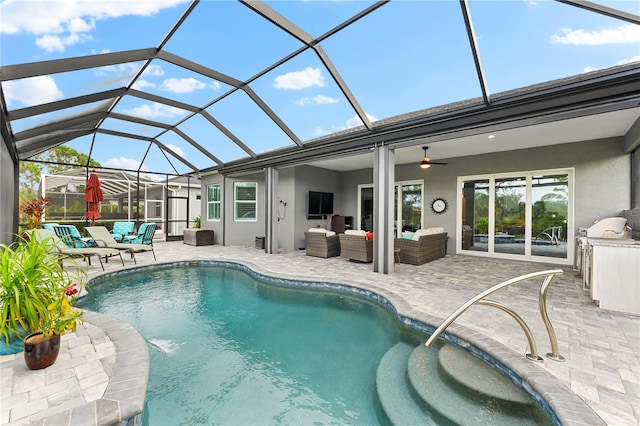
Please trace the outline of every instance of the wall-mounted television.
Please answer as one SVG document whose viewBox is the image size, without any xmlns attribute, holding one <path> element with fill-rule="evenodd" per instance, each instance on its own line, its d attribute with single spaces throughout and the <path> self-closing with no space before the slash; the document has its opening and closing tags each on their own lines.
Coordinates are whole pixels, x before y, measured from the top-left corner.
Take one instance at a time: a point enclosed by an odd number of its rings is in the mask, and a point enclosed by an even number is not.
<svg viewBox="0 0 640 426">
<path fill-rule="evenodd" d="M 333 198 L 334 194 L 329 192 L 309 191 L 308 198 L 307 219 L 323 219 L 324 216 L 333 214 Z"/>
</svg>

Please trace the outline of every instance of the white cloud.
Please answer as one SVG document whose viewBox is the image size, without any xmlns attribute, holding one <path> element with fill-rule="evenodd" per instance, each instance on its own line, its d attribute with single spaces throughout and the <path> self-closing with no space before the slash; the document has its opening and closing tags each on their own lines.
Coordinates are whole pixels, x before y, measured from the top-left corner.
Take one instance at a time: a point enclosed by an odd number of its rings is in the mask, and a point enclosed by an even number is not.
<svg viewBox="0 0 640 426">
<path fill-rule="evenodd" d="M 302 106 L 312 104 L 329 104 L 338 103 L 339 99 L 329 97 L 321 95 L 310 98 L 306 97 L 293 102 L 296 104 Z"/>
<path fill-rule="evenodd" d="M 274 87 L 278 89 L 291 90 L 298 90 L 314 86 L 323 87 L 324 85 L 324 78 L 322 75 L 321 69 L 308 67 L 302 71 L 290 72 L 276 77 L 274 81 Z"/>
<path fill-rule="evenodd" d="M 146 88 L 155 88 L 156 84 L 155 83 L 144 80 L 139 79 L 134 83 L 133 88 L 138 90 L 142 90 Z"/>
<path fill-rule="evenodd" d="M 171 144 L 166 144 L 165 146 L 174 152 L 178 155 L 184 158 L 185 158 L 185 154 L 183 150 L 179 147 L 175 145 Z"/>
<path fill-rule="evenodd" d="M 151 76 L 163 76 L 165 73 L 162 67 L 156 64 L 150 64 L 144 71 L 142 75 L 146 77 Z"/>
<path fill-rule="evenodd" d="M 364 125 L 363 124 L 362 120 L 356 115 L 348 120 L 347 119 L 346 128 L 351 128 L 356 127 Z M 378 119 L 367 113 L 366 114 L 366 115 L 370 122 L 374 122 L 379 120 Z"/>
<path fill-rule="evenodd" d="M 625 59 L 618 61 L 616 65 L 624 65 L 636 62 L 640 62 L 640 55 L 627 59 Z M 583 73 L 585 73 L 593 71 L 602 68 L 590 67 L 586 67 L 583 69 Z"/>
<path fill-rule="evenodd" d="M 187 114 L 184 110 L 166 105 L 158 103 L 153 103 L 151 104 L 144 104 L 138 107 L 131 109 L 123 111 L 124 114 L 128 114 L 139 117 L 144 118 L 170 118 L 177 117 Z"/>
<path fill-rule="evenodd" d="M 204 83 L 194 78 L 168 78 L 163 81 L 160 87 L 161 90 L 168 91 L 174 93 L 189 93 L 198 90 L 206 88 L 208 86 Z"/>
<path fill-rule="evenodd" d="M 594 45 L 617 44 L 640 43 L 640 26 L 630 24 L 624 25 L 618 27 L 589 32 L 582 29 L 573 30 L 568 28 L 563 28 L 560 35 L 556 34 L 550 37 L 550 42 L 554 43 L 574 45 Z"/>
<path fill-rule="evenodd" d="M 53 78 L 49 76 L 39 76 L 17 80 L 3 82 L 4 93 L 8 106 L 11 107 L 13 102 L 18 102 L 25 106 L 31 106 L 55 101 L 63 98 L 63 94 L 58 88 Z"/>
<path fill-rule="evenodd" d="M 130 15 L 145 16 L 151 16 L 166 8 L 172 7 L 187 0 L 120 1 L 69 0 L 59 1 L 41 1 L 37 3 L 21 0 L 6 0 L 0 3 L 0 15 L 2 15 L 2 24 L 0 28 L 0 32 L 4 34 L 15 34 L 26 33 L 38 36 L 37 45 L 48 51 L 64 51 L 65 46 L 90 39 L 88 32 L 95 28 L 96 21 Z"/>
<path fill-rule="evenodd" d="M 106 167 L 110 167 L 120 169 L 137 170 L 140 166 L 140 161 L 124 157 L 119 158 L 111 158 L 100 164 Z M 142 170 L 145 170 L 144 166 Z"/>
</svg>

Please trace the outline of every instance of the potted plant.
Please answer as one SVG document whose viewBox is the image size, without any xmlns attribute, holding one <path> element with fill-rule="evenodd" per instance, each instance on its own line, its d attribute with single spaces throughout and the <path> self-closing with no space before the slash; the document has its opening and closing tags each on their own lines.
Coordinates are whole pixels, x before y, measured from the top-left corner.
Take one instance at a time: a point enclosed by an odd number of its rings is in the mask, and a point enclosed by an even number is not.
<svg viewBox="0 0 640 426">
<path fill-rule="evenodd" d="M 194 217 L 194 224 L 192 228 L 196 229 L 200 229 L 201 227 L 201 216 L 198 216 Z"/>
<path fill-rule="evenodd" d="M 76 263 L 72 263 L 73 267 L 69 270 L 63 268 L 58 255 L 50 253 L 50 244 L 48 240 L 38 241 L 35 237 L 27 240 L 21 239 L 9 246 L 0 244 L 0 342 L 8 347 L 1 353 L 16 353 L 23 349 L 22 338 L 34 332 L 42 332 L 47 337 L 59 336 L 66 330 L 74 330 L 76 322 L 81 321 L 82 313 L 74 310 L 71 306 L 79 288 L 75 287 L 76 292 L 68 288 L 72 283 L 77 282 L 82 271 Z M 14 343 L 18 339 L 19 345 Z"/>
<path fill-rule="evenodd" d="M 34 229 L 40 227 L 41 223 L 45 216 L 46 211 L 46 207 L 49 203 L 49 199 L 45 197 L 41 198 L 36 198 L 32 200 L 28 201 L 22 202 L 21 206 L 21 210 L 26 216 L 26 229 Z"/>
</svg>

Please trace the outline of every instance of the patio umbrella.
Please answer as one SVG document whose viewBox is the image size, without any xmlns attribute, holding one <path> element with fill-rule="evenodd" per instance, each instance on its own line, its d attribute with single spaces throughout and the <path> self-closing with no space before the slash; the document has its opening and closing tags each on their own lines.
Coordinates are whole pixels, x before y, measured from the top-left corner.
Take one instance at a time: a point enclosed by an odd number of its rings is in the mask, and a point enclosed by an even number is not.
<svg viewBox="0 0 640 426">
<path fill-rule="evenodd" d="M 98 203 L 104 200 L 103 192 L 101 188 L 99 179 L 97 174 L 93 171 L 88 178 L 85 190 L 85 199 L 88 203 L 87 212 L 85 215 L 86 219 L 91 221 L 92 226 L 94 224 L 95 220 L 100 219 L 101 215 L 98 211 Z"/>
</svg>

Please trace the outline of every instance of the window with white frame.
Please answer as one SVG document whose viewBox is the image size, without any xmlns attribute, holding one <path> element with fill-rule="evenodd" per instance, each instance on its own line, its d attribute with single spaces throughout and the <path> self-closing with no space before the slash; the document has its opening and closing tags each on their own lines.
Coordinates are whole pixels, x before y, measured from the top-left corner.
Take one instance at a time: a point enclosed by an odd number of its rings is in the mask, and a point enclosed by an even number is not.
<svg viewBox="0 0 640 426">
<path fill-rule="evenodd" d="M 257 183 L 253 182 L 234 182 L 234 221 L 257 221 Z"/>
<path fill-rule="evenodd" d="M 207 185 L 207 220 L 214 221 L 219 221 L 221 213 L 221 185 L 219 184 Z"/>
</svg>

